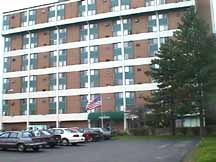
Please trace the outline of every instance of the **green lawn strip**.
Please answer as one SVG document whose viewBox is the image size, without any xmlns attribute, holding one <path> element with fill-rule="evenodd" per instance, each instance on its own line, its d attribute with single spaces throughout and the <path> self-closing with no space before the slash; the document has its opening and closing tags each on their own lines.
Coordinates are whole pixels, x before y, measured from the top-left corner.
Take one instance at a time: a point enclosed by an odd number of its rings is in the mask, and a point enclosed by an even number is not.
<svg viewBox="0 0 216 162">
<path fill-rule="evenodd" d="M 195 150 L 194 153 L 194 161 L 197 162 L 216 162 L 216 137 L 206 137 L 201 140 L 201 142 Z"/>
<path fill-rule="evenodd" d="M 128 141 L 133 140 L 190 140 L 194 138 L 198 138 L 197 137 L 183 136 L 133 136 L 126 135 L 122 136 L 117 136 L 113 137 L 113 139 L 118 140 L 124 140 Z"/>
</svg>

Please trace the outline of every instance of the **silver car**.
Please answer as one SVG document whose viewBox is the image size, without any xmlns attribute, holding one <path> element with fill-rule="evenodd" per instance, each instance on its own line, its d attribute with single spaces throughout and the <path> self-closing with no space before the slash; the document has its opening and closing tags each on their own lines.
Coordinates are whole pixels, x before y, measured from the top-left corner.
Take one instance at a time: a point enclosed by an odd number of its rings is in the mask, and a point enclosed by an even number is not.
<svg viewBox="0 0 216 162">
<path fill-rule="evenodd" d="M 26 131 L 18 132 L 20 131 L 7 131 L 9 132 L 5 132 L 0 135 L 0 148 L 5 149 L 15 148 L 16 149 L 20 152 L 22 152 L 26 151 L 26 149 L 30 148 L 34 151 L 39 151 L 40 147 L 46 143 L 43 139 L 39 137 L 35 137 L 33 133 Z"/>
</svg>

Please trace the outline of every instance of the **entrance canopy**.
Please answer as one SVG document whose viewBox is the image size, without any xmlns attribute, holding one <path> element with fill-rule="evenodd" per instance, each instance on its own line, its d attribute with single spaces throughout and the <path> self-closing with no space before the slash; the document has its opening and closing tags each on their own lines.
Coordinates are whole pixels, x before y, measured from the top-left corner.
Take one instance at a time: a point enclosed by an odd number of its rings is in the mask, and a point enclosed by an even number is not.
<svg viewBox="0 0 216 162">
<path fill-rule="evenodd" d="M 124 112 L 122 111 L 118 111 L 120 112 L 102 112 L 104 113 L 99 112 L 95 112 L 89 113 L 88 118 L 89 120 L 94 121 L 100 120 L 101 118 L 105 119 L 116 120 L 123 120 L 124 118 Z"/>
</svg>

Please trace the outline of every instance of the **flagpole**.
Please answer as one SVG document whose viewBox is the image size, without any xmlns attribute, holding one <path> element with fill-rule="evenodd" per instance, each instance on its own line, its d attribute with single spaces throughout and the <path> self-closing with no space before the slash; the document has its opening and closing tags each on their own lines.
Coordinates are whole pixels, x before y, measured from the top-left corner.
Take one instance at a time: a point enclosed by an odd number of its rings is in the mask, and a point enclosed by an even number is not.
<svg viewBox="0 0 216 162">
<path fill-rule="evenodd" d="M 103 128 L 104 127 L 103 114 L 103 98 L 101 94 L 101 127 Z"/>
</svg>

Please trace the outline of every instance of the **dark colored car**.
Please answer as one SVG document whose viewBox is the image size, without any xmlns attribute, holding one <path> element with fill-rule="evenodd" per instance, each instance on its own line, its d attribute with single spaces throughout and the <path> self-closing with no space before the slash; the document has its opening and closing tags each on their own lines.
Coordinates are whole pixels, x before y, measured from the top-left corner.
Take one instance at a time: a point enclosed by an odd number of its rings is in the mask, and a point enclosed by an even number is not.
<svg viewBox="0 0 216 162">
<path fill-rule="evenodd" d="M 30 148 L 31 149 L 34 151 L 38 151 L 43 144 L 44 146 L 45 142 L 39 137 L 35 137 L 35 136 L 32 132 L 24 131 L 19 132 L 17 131 L 7 131 L 9 132 L 5 132 L 0 135 L 0 148 L 4 149 L 15 148 L 20 152 L 23 152 Z"/>
<path fill-rule="evenodd" d="M 86 139 L 86 141 L 90 142 L 94 141 L 98 141 L 102 139 L 103 139 L 103 134 L 101 132 L 93 130 L 94 129 L 88 128 L 83 128 L 78 130 L 83 133 L 83 135 Z"/>
<path fill-rule="evenodd" d="M 56 142 L 58 146 L 61 142 L 61 136 L 56 134 L 54 134 L 54 132 L 48 130 L 44 130 L 47 132 L 51 134 L 52 136 L 56 141 Z"/>
<path fill-rule="evenodd" d="M 54 135 L 51 133 L 45 130 L 34 130 L 36 131 L 32 131 L 36 137 L 40 137 L 47 143 L 43 146 L 46 147 L 44 146 L 49 146 L 51 148 L 55 147 L 59 142 L 61 139 L 62 138 L 58 135 Z"/>
</svg>

